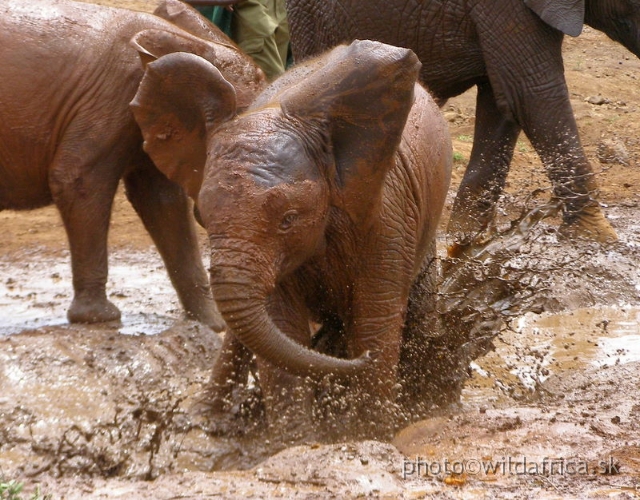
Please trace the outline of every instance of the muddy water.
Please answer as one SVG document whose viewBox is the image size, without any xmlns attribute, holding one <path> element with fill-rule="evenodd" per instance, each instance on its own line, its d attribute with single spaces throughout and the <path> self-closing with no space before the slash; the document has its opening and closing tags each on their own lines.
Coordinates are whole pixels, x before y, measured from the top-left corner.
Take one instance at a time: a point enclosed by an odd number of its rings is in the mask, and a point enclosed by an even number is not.
<svg viewBox="0 0 640 500">
<path fill-rule="evenodd" d="M 534 314 L 528 313 L 515 320 L 513 329 L 504 331 L 496 343 L 496 350 L 471 364 L 474 375 L 463 391 L 462 403 L 484 406 L 488 401 L 497 404 L 501 401 L 508 403 L 513 396 L 535 390 L 551 376 L 585 370 L 590 367 L 602 367 L 640 361 L 640 309 L 636 306 L 595 306 L 557 313 Z M 151 248 L 142 252 L 117 251 L 110 256 L 109 281 L 107 287 L 110 299 L 122 310 L 122 321 L 105 326 L 109 332 L 132 335 L 155 335 L 167 330 L 180 321 L 182 314 L 180 306 L 157 251 Z M 69 328 L 65 312 L 72 299 L 70 266 L 67 253 L 38 261 L 28 256 L 25 265 L 18 267 L 14 261 L 0 261 L 0 335 L 9 335 L 32 329 L 58 327 Z"/>
<path fill-rule="evenodd" d="M 181 319 L 181 311 L 162 264 L 154 250 L 132 253 L 118 251 L 110 257 L 109 297 L 123 310 L 123 323 L 90 328 L 68 325 L 64 316 L 71 298 L 70 273 L 66 254 L 21 267 L 0 261 L 0 419 L 0 465 L 4 473 L 32 484 L 33 478 L 59 477 L 47 491 L 61 491 L 61 481 L 70 481 L 69 492 L 77 491 L 77 477 L 92 478 L 88 489 L 102 492 L 85 498 L 117 498 L 111 478 L 159 478 L 153 483 L 141 483 L 180 495 L 186 491 L 203 491 L 201 484 L 226 484 L 225 488 L 250 487 L 257 497 L 270 497 L 259 489 L 287 484 L 291 492 L 305 490 L 307 475 L 317 495 L 343 484 L 360 466 L 365 480 L 381 476 L 387 483 L 375 487 L 393 494 L 388 498 L 421 498 L 448 489 L 451 498 L 488 498 L 498 491 L 538 491 L 541 498 L 556 498 L 559 488 L 570 488 L 578 497 L 590 487 L 600 494 L 613 484 L 629 489 L 639 482 L 640 468 L 632 469 L 640 454 L 634 443 L 638 413 L 632 381 L 640 359 L 640 308 L 636 306 L 594 306 L 553 313 L 522 315 L 495 341 L 496 349 L 473 363 L 474 373 L 463 389 L 461 404 L 446 414 L 419 422 L 401 432 L 379 463 L 364 452 L 368 444 L 351 443 L 346 446 L 290 448 L 270 460 L 266 458 L 277 450 L 258 450 L 256 442 L 214 437 L 191 420 L 190 407 L 206 382 L 213 357 L 219 347 L 219 337 Z M 448 476 L 402 478 L 405 461 L 427 456 L 430 461 L 458 460 L 525 456 L 542 464 L 545 457 L 603 459 L 611 457 L 624 464 L 624 476 L 589 478 L 537 478 L 503 474 L 493 478 L 469 476 L 459 480 L 462 491 L 443 482 Z M 140 483 L 116 483 L 137 498 L 158 498 L 155 492 L 143 497 Z M 338 473 L 334 463 L 343 460 L 345 469 Z M 561 401 L 546 392 L 567 394 Z M 245 472 L 223 472 L 230 469 L 251 469 Z M 332 470 L 330 478 L 316 475 Z M 311 458 L 300 466 L 306 453 Z"/>
<path fill-rule="evenodd" d="M 505 330 L 496 342 L 496 350 L 472 363 L 473 377 L 463 392 L 462 403 L 471 407 L 501 406 L 512 404 L 512 397 L 525 398 L 541 389 L 544 383 L 552 377 L 571 377 L 596 368 L 606 368 L 640 361 L 640 306 L 597 306 L 556 313 L 535 314 L 527 313 L 516 320 L 514 330 Z"/>
<path fill-rule="evenodd" d="M 58 326 L 67 324 L 66 313 L 72 299 L 72 282 L 69 256 L 64 254 L 59 257 L 38 258 L 26 255 L 23 266 L 17 266 L 15 260 L 10 261 L 0 260 L 0 335 L 14 334 L 26 329 L 38 328 L 44 326 Z M 107 289 L 109 297 L 122 311 L 122 323 L 111 325 L 121 334 L 156 334 L 168 328 L 181 314 L 181 307 L 158 254 L 152 249 L 142 252 L 138 251 L 129 253 L 122 251 L 111 254 Z"/>
<path fill-rule="evenodd" d="M 304 475 L 332 470 L 344 447 L 346 470 L 331 479 L 309 479 L 320 493 L 351 476 L 354 463 L 371 468 L 374 459 L 352 460 L 362 452 L 362 442 L 336 447 L 289 448 L 275 458 L 262 462 L 279 449 L 259 449 L 258 441 L 216 437 L 194 420 L 189 409 L 207 381 L 220 337 L 182 319 L 182 311 L 155 249 L 128 251 L 120 249 L 110 254 L 109 298 L 123 311 L 122 323 L 93 327 L 68 325 L 65 314 L 72 297 L 68 253 L 39 255 L 36 247 L 19 257 L 0 258 L 0 465 L 4 474 L 25 480 L 47 476 L 68 479 L 87 477 L 99 484 L 100 478 L 159 478 L 164 489 L 174 488 L 174 472 L 217 474 L 200 477 L 202 481 L 236 481 L 238 472 L 221 472 L 246 468 L 245 484 L 286 484 L 296 491 L 305 488 Z M 483 457 L 527 457 L 542 463 L 545 457 L 604 459 L 612 456 L 626 465 L 625 475 L 610 481 L 606 478 L 573 480 L 571 491 L 578 492 L 592 486 L 616 483 L 628 488 L 640 482 L 638 444 L 640 407 L 635 402 L 640 355 L 640 310 L 637 292 L 637 233 L 631 234 L 623 246 L 604 253 L 563 245 L 544 230 L 542 247 L 532 244 L 528 262 L 554 285 L 538 291 L 559 303 L 554 312 L 518 315 L 494 342 L 496 349 L 472 363 L 473 375 L 465 385 L 460 402 L 439 417 L 430 418 L 401 431 L 393 447 L 385 448 L 384 475 L 392 483 L 393 498 L 419 498 L 415 494 L 438 494 L 446 477 L 402 480 L 403 455 L 411 459 L 420 456 L 439 461 Z M 496 489 L 539 487 L 532 478 L 503 475 L 489 482 L 469 476 L 458 498 L 482 497 Z M 560 478 L 542 479 L 553 498 Z M 300 457 L 310 453 L 312 464 L 300 470 Z M 470 308 L 486 299 L 480 291 Z M 266 480 L 259 479 L 265 470 L 272 470 Z M 375 471 L 366 470 L 366 478 L 375 477 Z M 577 274 L 585 281 L 575 287 Z M 111 491 L 107 481 L 102 491 Z"/>
<path fill-rule="evenodd" d="M 529 339 L 542 339 L 541 345 L 550 345 L 549 359 L 546 364 L 551 371 L 558 373 L 574 370 L 583 370 L 593 366 L 603 367 L 640 361 L 640 309 L 636 306 L 625 307 L 594 307 L 536 318 L 529 315 L 522 319 L 519 326 L 520 334 Z"/>
</svg>

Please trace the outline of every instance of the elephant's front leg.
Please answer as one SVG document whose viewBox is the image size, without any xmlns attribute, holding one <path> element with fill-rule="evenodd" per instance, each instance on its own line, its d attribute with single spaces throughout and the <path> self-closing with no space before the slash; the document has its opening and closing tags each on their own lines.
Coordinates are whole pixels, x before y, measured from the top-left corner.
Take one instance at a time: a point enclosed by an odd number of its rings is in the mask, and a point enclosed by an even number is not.
<svg viewBox="0 0 640 500">
<path fill-rule="evenodd" d="M 452 244 L 450 251 L 454 256 L 471 243 L 487 228 L 493 219 L 497 202 L 504 188 L 509 167 L 520 130 L 518 124 L 507 119 L 497 107 L 492 89 L 489 83 L 478 85 L 474 139 L 471 157 L 455 199 L 447 230 Z"/>
<path fill-rule="evenodd" d="M 107 237 L 112 204 L 120 177 L 118 166 L 93 159 L 89 153 L 84 157 L 82 149 L 64 144 L 59 147 L 54 163 L 50 170 L 50 186 L 54 201 L 61 215 L 69 241 L 71 257 L 74 293 L 73 301 L 67 313 L 68 320 L 73 323 L 95 323 L 119 320 L 121 315 L 119 309 L 106 298 L 106 285 L 108 272 Z"/>
<path fill-rule="evenodd" d="M 258 358 L 258 370 L 260 387 L 262 391 L 271 438 L 283 442 L 303 441 L 310 439 L 315 441 L 319 437 L 313 421 L 313 399 L 315 392 L 315 383 L 310 379 L 292 375 Z M 311 335 L 308 311 L 301 293 L 279 287 L 270 301 L 268 307 L 270 316 L 283 333 L 307 347 L 311 346 Z"/>
<path fill-rule="evenodd" d="M 224 337 L 223 343 L 216 359 L 209 382 L 202 395 L 195 403 L 192 408 L 193 413 L 205 419 L 207 428 L 217 434 L 241 434 L 262 424 L 262 403 L 259 389 L 254 390 L 249 387 L 249 376 L 252 371 L 253 361 L 253 354 L 228 330 Z"/>
<path fill-rule="evenodd" d="M 377 316 L 359 320 L 356 328 L 357 332 L 349 356 L 368 351 L 374 360 L 372 366 L 349 381 L 345 398 L 346 415 L 334 424 L 338 435 L 344 438 L 383 439 L 390 438 L 396 428 L 404 422 L 405 418 L 401 414 L 397 402 L 400 386 L 398 382 L 398 366 L 400 357 L 401 335 L 404 316 L 400 310 L 394 314 Z"/>
<path fill-rule="evenodd" d="M 376 266 L 376 269 L 386 268 L 393 271 L 393 278 L 381 279 L 369 279 L 357 285 L 351 307 L 353 315 L 345 324 L 348 347 L 348 357 L 352 358 L 368 351 L 373 361 L 372 366 L 346 382 L 346 392 L 344 396 L 344 414 L 338 413 L 330 417 L 335 421 L 331 424 L 335 435 L 344 438 L 377 438 L 384 439 L 390 437 L 395 429 L 404 420 L 399 411 L 397 400 L 399 393 L 398 369 L 402 339 L 402 332 L 408 299 L 408 290 L 410 282 L 409 273 L 387 261 L 384 265 Z M 377 275 L 369 273 L 370 277 Z"/>
</svg>

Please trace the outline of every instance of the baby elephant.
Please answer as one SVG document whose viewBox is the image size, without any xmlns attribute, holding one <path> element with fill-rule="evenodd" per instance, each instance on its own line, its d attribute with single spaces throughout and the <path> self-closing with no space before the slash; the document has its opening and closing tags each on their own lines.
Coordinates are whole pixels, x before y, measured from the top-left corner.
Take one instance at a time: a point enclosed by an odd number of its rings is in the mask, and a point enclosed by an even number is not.
<svg viewBox="0 0 640 500">
<path fill-rule="evenodd" d="M 0 209 L 28 210 L 55 203 L 61 215 L 69 239 L 75 296 L 68 312 L 70 322 L 92 323 L 119 319 L 120 311 L 106 298 L 107 266 L 107 235 L 112 204 L 120 178 L 124 179 L 127 195 L 150 233 L 163 258 L 176 291 L 188 314 L 216 329 L 222 329 L 224 325 L 211 295 L 207 274 L 202 264 L 189 201 L 182 189 L 159 172 L 142 149 L 142 136 L 129 107 L 144 73 L 139 54 L 129 41 L 133 38 L 144 60 L 177 51 L 197 53 L 216 65 L 238 89 L 239 101 L 250 102 L 264 86 L 264 76 L 252 61 L 210 24 L 208 28 L 196 11 L 176 0 L 167 0 L 158 15 L 65 0 L 1 0 L 0 39 Z"/>
<path fill-rule="evenodd" d="M 210 63 L 190 54 L 170 54 L 149 64 L 132 106 L 145 140 L 145 149 L 165 175 L 181 184 L 197 202 L 211 245 L 211 283 L 215 299 L 229 329 L 212 378 L 220 400 L 232 391 L 233 372 L 246 362 L 245 347 L 256 356 L 259 380 L 271 429 L 312 432 L 315 401 L 321 391 L 338 386 L 343 404 L 335 406 L 327 430 L 334 436 L 375 436 L 387 431 L 395 410 L 398 387 L 397 373 L 409 293 L 426 260 L 433 255 L 436 229 L 449 185 L 452 153 L 447 127 L 429 94 L 416 83 L 420 64 L 412 51 L 369 41 L 355 41 L 293 68 L 267 88 L 245 113 L 237 114 L 233 88 Z M 325 336 L 335 343 L 322 353 L 312 346 L 314 330 L 320 324 Z M 206 163 L 197 162 L 190 151 L 207 149 Z M 196 84 L 187 89 L 174 83 L 187 80 Z"/>
</svg>

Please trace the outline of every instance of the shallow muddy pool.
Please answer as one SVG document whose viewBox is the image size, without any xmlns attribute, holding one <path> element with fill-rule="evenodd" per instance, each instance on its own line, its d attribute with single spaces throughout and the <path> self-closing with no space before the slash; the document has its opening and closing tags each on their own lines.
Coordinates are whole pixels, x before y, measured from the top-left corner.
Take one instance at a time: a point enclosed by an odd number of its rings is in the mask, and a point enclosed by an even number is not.
<svg viewBox="0 0 640 500">
<path fill-rule="evenodd" d="M 551 376 L 580 371 L 593 367 L 603 367 L 640 361 L 640 307 L 636 305 L 615 305 L 586 307 L 556 313 L 526 314 L 512 321 L 513 328 L 505 330 L 496 342 L 496 350 L 472 363 L 473 381 L 463 392 L 463 403 L 472 404 L 496 400 L 496 385 L 512 396 L 514 384 L 519 385 L 519 390 L 535 390 Z M 9 335 L 42 327 L 67 327 L 66 310 L 72 299 L 70 263 L 67 251 L 57 256 L 48 256 L 37 261 L 28 255 L 23 266 L 16 266 L 16 260 L 0 260 L 0 335 Z M 182 318 L 181 307 L 157 252 L 151 248 L 143 251 L 128 252 L 120 250 L 110 255 L 109 281 L 107 287 L 109 297 L 122 311 L 122 322 L 106 325 L 109 331 L 131 335 L 155 335 L 168 329 Z"/>
<path fill-rule="evenodd" d="M 472 363 L 473 377 L 463 392 L 462 402 L 470 406 L 485 407 L 488 403 L 497 405 L 508 404 L 509 397 L 518 394 L 523 397 L 527 391 L 535 392 L 551 377 L 574 376 L 588 370 L 640 362 L 640 307 L 636 305 L 597 306 L 556 313 L 526 314 L 514 320 L 515 329 L 503 331 L 500 338 L 496 340 L 496 350 Z"/>
<path fill-rule="evenodd" d="M 536 491 L 540 498 L 577 497 L 614 497 L 640 485 L 640 406 L 636 403 L 640 370 L 640 301 L 637 292 L 637 234 L 625 235 L 624 246 L 601 252 L 566 246 L 549 235 L 525 257 L 550 279 L 550 286 L 539 291 L 555 299 L 556 309 L 543 313 L 518 315 L 494 342 L 496 349 L 475 360 L 459 403 L 401 431 L 391 445 L 363 443 L 287 448 L 274 457 L 265 439 L 227 439 L 208 434 L 191 419 L 190 406 L 202 391 L 221 341 L 218 335 L 182 318 L 182 311 L 159 256 L 153 247 L 131 250 L 121 247 L 110 253 L 108 296 L 122 311 L 122 322 L 93 327 L 67 324 L 66 311 L 72 297 L 68 251 L 42 252 L 32 246 L 0 258 L 0 471 L 28 482 L 36 481 L 65 493 L 64 498 L 158 498 L 154 488 L 176 497 L 194 491 L 227 492 L 230 499 L 240 490 L 246 498 L 263 498 L 279 494 L 289 499 L 335 492 L 339 498 L 352 491 L 392 498 L 419 498 L 444 494 L 443 498 L 516 497 Z M 441 464 L 488 457 L 543 462 L 547 456 L 562 460 L 614 460 L 624 471 L 616 476 L 565 477 L 500 475 L 496 477 L 446 475 L 403 478 L 403 466 L 422 457 Z M 158 478 L 153 482 L 128 482 L 142 478 Z"/>
<path fill-rule="evenodd" d="M 155 249 L 133 252 L 119 250 L 110 256 L 109 296 L 123 312 L 123 322 L 95 328 L 67 325 L 65 314 L 71 299 L 71 279 L 67 253 L 34 260 L 32 254 L 21 266 L 0 259 L 0 420 L 0 466 L 4 473 L 55 492 L 66 491 L 64 498 L 158 498 L 156 489 L 179 496 L 191 491 L 227 493 L 230 499 L 240 490 L 246 498 L 264 498 L 279 493 L 289 498 L 355 491 L 392 498 L 418 498 L 445 493 L 445 498 L 511 497 L 511 493 L 534 492 L 541 498 L 559 498 L 558 491 L 609 497 L 626 493 L 640 483 L 640 407 L 636 404 L 640 369 L 640 308 L 636 305 L 595 306 L 520 316 L 495 342 L 495 350 L 476 360 L 458 406 L 402 430 L 391 445 L 378 444 L 373 455 L 367 443 L 289 448 L 272 458 L 263 442 L 219 438 L 206 434 L 190 420 L 190 405 L 203 389 L 220 337 L 183 320 L 178 301 Z M 623 471 L 620 475 L 575 477 L 520 475 L 402 477 L 406 464 L 428 459 L 432 464 L 467 464 L 486 457 L 543 463 L 548 456 L 558 460 L 609 461 Z M 128 483 L 132 478 L 157 477 L 154 482 Z M 358 477 L 358 484 L 348 482 L 351 477 Z"/>
<path fill-rule="evenodd" d="M 538 318 L 528 315 L 519 322 L 520 334 L 530 340 L 547 338 L 541 345 L 547 344 L 551 347 L 548 365 L 552 371 L 560 372 L 576 369 L 584 369 L 591 366 L 602 367 L 640 361 L 640 309 L 636 306 L 628 306 L 583 308 L 564 313 L 548 315 Z"/>
<path fill-rule="evenodd" d="M 557 313 L 526 314 L 513 321 L 514 329 L 505 331 L 497 342 L 497 351 L 473 363 L 472 368 L 479 377 L 487 377 L 493 363 L 500 365 L 497 369 L 502 372 L 503 366 L 525 386 L 533 389 L 552 375 L 591 367 L 603 367 L 640 360 L 640 307 L 635 305 L 586 307 Z M 110 324 L 108 328 L 121 334 L 140 335 L 154 335 L 167 329 L 182 317 L 181 307 L 157 252 L 152 248 L 142 252 L 117 252 L 110 255 L 109 281 L 107 287 L 109 297 L 122 311 L 122 322 Z M 57 257 L 48 257 L 37 262 L 31 261 L 18 268 L 14 261 L 0 260 L 0 335 L 8 335 L 31 329 L 67 325 L 66 310 L 72 300 L 71 275 L 68 255 L 64 253 Z M 483 400 L 483 393 L 465 390 L 466 400 Z"/>
<path fill-rule="evenodd" d="M 67 324 L 66 313 L 73 297 L 69 254 L 65 252 L 59 257 L 35 258 L 31 255 L 26 256 L 23 266 L 17 266 L 15 260 L 0 260 L 0 335 L 14 334 L 23 330 L 47 326 L 58 326 Z M 122 313 L 122 319 L 119 325 L 111 325 L 123 334 L 156 334 L 168 328 L 183 312 L 158 254 L 153 248 L 145 251 L 111 253 L 107 289 L 108 298 L 119 307 Z"/>
</svg>

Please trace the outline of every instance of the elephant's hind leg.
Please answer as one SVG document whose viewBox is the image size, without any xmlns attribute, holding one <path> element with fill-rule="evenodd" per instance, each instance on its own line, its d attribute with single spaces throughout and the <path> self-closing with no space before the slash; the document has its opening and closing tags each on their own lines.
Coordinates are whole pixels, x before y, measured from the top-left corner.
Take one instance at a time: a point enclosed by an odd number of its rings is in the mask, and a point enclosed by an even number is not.
<svg viewBox="0 0 640 500">
<path fill-rule="evenodd" d="M 225 325 L 211 294 L 208 277 L 203 266 L 190 201 L 182 189 L 168 179 L 154 167 L 150 160 L 146 160 L 143 165 L 125 175 L 126 194 L 152 238 L 162 257 L 173 285 L 188 316 L 193 318 L 209 326 L 216 331 L 224 331 Z"/>
</svg>

